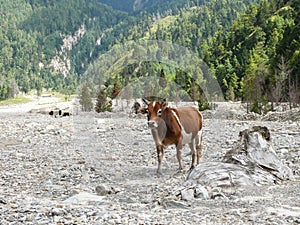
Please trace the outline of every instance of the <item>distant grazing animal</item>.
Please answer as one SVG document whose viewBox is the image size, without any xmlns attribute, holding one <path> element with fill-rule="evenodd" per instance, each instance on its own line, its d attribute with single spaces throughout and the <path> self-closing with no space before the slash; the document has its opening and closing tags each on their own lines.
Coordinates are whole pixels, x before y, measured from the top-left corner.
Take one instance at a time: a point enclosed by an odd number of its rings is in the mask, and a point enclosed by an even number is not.
<svg viewBox="0 0 300 225">
<path fill-rule="evenodd" d="M 69 116 L 72 114 L 69 112 L 62 112 L 64 113 L 60 116 L 64 117 Z"/>
<path fill-rule="evenodd" d="M 135 114 L 138 114 L 141 107 L 140 103 L 139 102 L 135 102 L 132 108 L 134 110 Z"/>
<path fill-rule="evenodd" d="M 59 115 L 59 111 L 57 110 L 51 110 L 49 113 L 50 116 L 54 116 L 55 118 Z"/>
<path fill-rule="evenodd" d="M 175 144 L 177 152 L 177 157 L 179 164 L 179 170 L 183 170 L 182 161 L 182 149 L 183 145 L 188 144 L 191 150 L 192 158 L 191 166 L 190 170 L 194 169 L 196 156 L 197 156 L 197 166 L 200 162 L 200 159 L 202 155 L 202 128 L 203 118 L 201 113 L 194 107 L 188 107 L 174 108 L 168 107 L 168 103 L 165 99 L 161 101 L 152 101 L 150 102 L 144 99 L 142 100 L 146 105 L 143 111 L 147 113 L 148 119 L 148 126 L 151 130 L 152 135 L 156 145 L 158 161 L 158 167 L 157 171 L 158 175 L 162 175 L 162 161 L 165 147 Z"/>
<path fill-rule="evenodd" d="M 60 117 L 72 116 L 71 115 L 71 113 L 69 112 L 63 112 L 63 111 L 59 109 L 60 110 L 51 110 L 49 113 L 50 116 L 54 116 L 55 118 Z"/>
</svg>

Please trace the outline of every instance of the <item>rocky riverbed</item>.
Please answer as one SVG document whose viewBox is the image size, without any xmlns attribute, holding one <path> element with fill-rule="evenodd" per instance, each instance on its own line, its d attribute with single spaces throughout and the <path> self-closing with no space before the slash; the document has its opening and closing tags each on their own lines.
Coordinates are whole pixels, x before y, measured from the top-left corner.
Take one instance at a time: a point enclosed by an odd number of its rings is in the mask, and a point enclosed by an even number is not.
<svg viewBox="0 0 300 225">
<path fill-rule="evenodd" d="M 29 108 L 21 110 L 23 106 L 9 108 L 0 108 L 0 147 L 1 151 L 0 176 L 0 224 L 202 224 L 300 224 L 300 122 L 293 117 L 282 119 L 273 115 L 272 121 L 255 118 L 251 120 L 235 115 L 242 115 L 236 108 L 222 105 L 218 110 L 204 113 L 204 130 L 203 135 L 204 150 L 201 162 L 220 161 L 226 152 L 231 149 L 240 132 L 255 125 L 267 126 L 271 133 L 271 140 L 278 157 L 293 170 L 294 179 L 270 185 L 234 187 L 227 189 L 219 188 L 212 189 L 206 188 L 207 192 L 197 196 L 195 192 L 183 191 L 188 172 L 177 173 L 178 164 L 174 147 L 166 149 L 163 164 L 164 177 L 156 177 L 157 164 L 155 146 L 150 132 L 147 128 L 145 116 L 118 112 L 97 114 L 93 113 L 82 113 L 71 105 L 68 106 L 73 109 L 73 115 L 69 117 L 56 117 L 30 110 L 34 108 L 32 103 Z M 184 163 L 186 170 L 189 168 L 190 156 L 185 156 Z M 188 153 L 190 148 L 184 147 L 184 153 Z M 296 111 L 292 115 L 297 116 L 300 111 Z"/>
</svg>

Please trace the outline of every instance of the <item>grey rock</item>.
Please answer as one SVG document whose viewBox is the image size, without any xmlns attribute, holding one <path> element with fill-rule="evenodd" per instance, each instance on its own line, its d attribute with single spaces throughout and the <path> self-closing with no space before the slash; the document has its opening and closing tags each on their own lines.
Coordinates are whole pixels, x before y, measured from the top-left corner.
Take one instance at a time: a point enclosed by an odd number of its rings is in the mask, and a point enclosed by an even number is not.
<svg viewBox="0 0 300 225">
<path fill-rule="evenodd" d="M 186 201 L 190 201 L 194 200 L 194 189 L 185 189 L 181 191 L 181 199 Z"/>
<path fill-rule="evenodd" d="M 7 204 L 7 201 L 4 199 L 6 198 L 0 197 L 0 204 Z"/>
<path fill-rule="evenodd" d="M 90 202 L 103 202 L 105 197 L 93 194 L 86 192 L 82 192 L 80 193 L 75 195 L 71 197 L 70 197 L 63 201 L 63 203 L 67 203 L 86 204 Z"/>
<path fill-rule="evenodd" d="M 96 193 L 101 196 L 105 196 L 109 194 L 112 194 L 112 189 L 103 184 L 99 185 L 95 188 Z"/>
<path fill-rule="evenodd" d="M 204 187 L 200 185 L 196 185 L 198 186 L 195 188 L 195 196 L 196 198 L 209 199 L 209 195 L 208 190 Z"/>
</svg>

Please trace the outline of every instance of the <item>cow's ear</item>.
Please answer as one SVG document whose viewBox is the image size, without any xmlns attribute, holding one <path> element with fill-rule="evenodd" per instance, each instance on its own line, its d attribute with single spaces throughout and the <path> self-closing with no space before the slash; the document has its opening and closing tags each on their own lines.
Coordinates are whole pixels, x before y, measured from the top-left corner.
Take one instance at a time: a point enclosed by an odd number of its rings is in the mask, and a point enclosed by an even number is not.
<svg viewBox="0 0 300 225">
<path fill-rule="evenodd" d="M 165 109 L 168 105 L 168 103 L 166 99 L 164 98 L 161 102 L 162 108 Z"/>
<path fill-rule="evenodd" d="M 149 104 L 148 100 L 144 99 L 143 97 L 142 100 L 147 106 Z"/>
</svg>

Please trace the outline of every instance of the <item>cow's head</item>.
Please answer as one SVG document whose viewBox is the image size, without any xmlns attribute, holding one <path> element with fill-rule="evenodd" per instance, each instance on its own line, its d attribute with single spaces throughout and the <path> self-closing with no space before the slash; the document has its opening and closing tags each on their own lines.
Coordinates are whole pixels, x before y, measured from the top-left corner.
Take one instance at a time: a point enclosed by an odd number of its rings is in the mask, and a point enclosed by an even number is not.
<svg viewBox="0 0 300 225">
<path fill-rule="evenodd" d="M 143 101 L 146 105 L 147 106 L 143 108 L 143 113 L 147 113 L 148 121 L 148 127 L 151 128 L 156 128 L 163 122 L 161 118 L 160 118 L 164 109 L 168 106 L 166 99 L 164 99 L 161 101 L 152 101 L 150 102 L 145 99 L 143 99 Z"/>
</svg>

